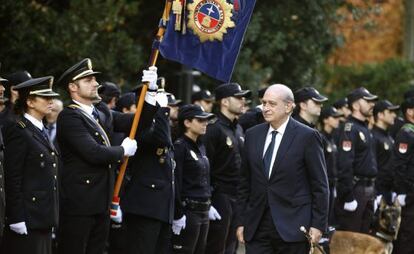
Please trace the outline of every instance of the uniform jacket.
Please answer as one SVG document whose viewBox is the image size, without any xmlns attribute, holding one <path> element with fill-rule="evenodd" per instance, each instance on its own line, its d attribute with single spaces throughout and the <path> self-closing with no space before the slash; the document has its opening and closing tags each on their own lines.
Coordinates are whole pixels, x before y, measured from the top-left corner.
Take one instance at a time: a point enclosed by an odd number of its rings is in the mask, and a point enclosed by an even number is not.
<svg viewBox="0 0 414 254">
<path fill-rule="evenodd" d="M 125 184 L 124 194 L 121 197 L 121 205 L 123 212 L 147 217 L 159 220 L 168 223 L 172 222 L 174 210 L 174 174 L 175 162 L 173 158 L 173 154 L 171 136 L 171 132 L 169 124 L 169 108 L 159 107 L 145 103 L 136 137 L 138 144 L 138 148 L 136 154 L 130 159 L 129 170 Z"/>
<path fill-rule="evenodd" d="M 59 175 L 61 188 L 60 195 L 61 213 L 71 215 L 91 215 L 109 212 L 109 208 L 112 198 L 114 182 L 114 174 L 113 165 L 123 159 L 124 149 L 120 146 L 110 146 L 109 141 L 108 132 L 108 127 L 111 123 L 97 125 L 93 118 L 89 117 L 78 107 L 73 103 L 64 109 L 59 115 L 57 122 L 57 137 L 62 156 L 63 166 Z M 100 117 L 103 117 L 102 112 L 98 109 Z M 100 122 L 105 123 L 106 121 L 100 119 Z"/>
<path fill-rule="evenodd" d="M 245 144 L 243 152 L 243 160 L 242 175 L 238 193 L 239 199 L 238 215 L 239 214 L 238 224 L 244 226 L 244 236 L 246 241 L 251 241 L 257 229 L 265 209 L 269 208 L 276 228 L 283 240 L 289 242 L 305 241 L 305 237 L 299 229 L 302 225 L 307 228 L 314 227 L 324 232 L 327 226 L 328 216 L 328 199 L 329 193 L 325 162 L 322 146 L 322 141 L 318 132 L 290 118 L 277 153 L 270 177 L 265 176 L 263 162 L 263 154 L 266 137 L 270 124 L 264 123 L 253 127 L 247 131 Z"/>
<path fill-rule="evenodd" d="M 29 229 L 50 229 L 58 224 L 58 183 L 57 179 L 58 169 L 58 155 L 53 145 L 48 142 L 37 127 L 34 126 L 30 121 L 23 117 L 18 123 L 11 123 L 10 125 L 3 127 L 4 132 L 5 152 L 5 171 L 6 193 L 6 201 L 7 205 L 6 209 L 7 223 L 12 224 L 24 221 Z"/>
</svg>

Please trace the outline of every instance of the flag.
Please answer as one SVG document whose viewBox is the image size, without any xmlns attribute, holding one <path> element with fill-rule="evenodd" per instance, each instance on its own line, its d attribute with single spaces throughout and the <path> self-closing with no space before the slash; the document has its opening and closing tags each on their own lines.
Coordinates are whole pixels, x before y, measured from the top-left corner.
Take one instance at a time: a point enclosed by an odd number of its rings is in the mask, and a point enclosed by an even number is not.
<svg viewBox="0 0 414 254">
<path fill-rule="evenodd" d="M 177 11 L 177 7 L 173 8 L 175 11 L 171 14 L 164 37 L 159 46 L 160 53 L 164 58 L 175 61 L 198 70 L 214 78 L 224 82 L 229 82 L 231 78 L 240 48 L 255 5 L 256 0 L 174 0 L 176 4 L 184 3 L 182 11 Z M 182 18 L 181 30 L 177 31 L 177 16 L 178 12 Z"/>
</svg>

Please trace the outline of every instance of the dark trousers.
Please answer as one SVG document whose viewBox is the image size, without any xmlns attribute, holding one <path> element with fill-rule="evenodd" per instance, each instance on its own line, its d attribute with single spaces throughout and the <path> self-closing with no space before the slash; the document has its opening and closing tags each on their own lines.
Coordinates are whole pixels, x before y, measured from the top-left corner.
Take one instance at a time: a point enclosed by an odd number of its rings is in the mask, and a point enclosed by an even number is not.
<svg viewBox="0 0 414 254">
<path fill-rule="evenodd" d="M 375 197 L 374 186 L 365 186 L 357 183 L 354 188 L 354 192 L 355 198 L 358 203 L 357 209 L 353 212 L 344 210 L 344 201 L 338 200 L 336 210 L 336 215 L 337 221 L 339 225 L 338 229 L 346 231 L 350 231 L 364 233 L 368 234 L 371 226 L 374 214 L 373 209 L 373 204 Z"/>
<path fill-rule="evenodd" d="M 62 215 L 60 219 L 58 239 L 58 254 L 101 254 L 104 252 L 106 243 L 108 237 L 110 220 L 109 213 L 90 216 L 74 216 Z"/>
<path fill-rule="evenodd" d="M 126 213 L 125 212 L 124 221 L 126 228 L 126 236 L 127 244 L 126 249 L 127 249 L 126 253 L 131 254 L 165 254 L 171 252 L 171 225 L 167 223 L 154 219 L 142 216 Z"/>
<path fill-rule="evenodd" d="M 125 224 L 121 224 L 111 221 L 110 225 L 110 229 L 108 243 L 109 244 L 108 249 L 108 254 L 124 254 L 126 251 L 126 244 L 127 246 L 126 237 L 126 228 Z"/>
<path fill-rule="evenodd" d="M 251 241 L 246 242 L 246 254 L 304 254 L 309 253 L 309 242 L 286 242 L 282 239 L 277 231 L 272 218 L 271 214 L 270 209 L 266 209 L 263 215 L 259 225 L 256 232 Z"/>
<path fill-rule="evenodd" d="M 204 253 L 211 254 L 234 254 L 237 247 L 236 228 L 235 214 L 236 210 L 236 200 L 230 196 L 226 194 L 220 193 L 215 193 L 212 198 L 212 206 L 217 210 L 221 217 L 221 220 L 210 221 L 209 231 L 208 234 L 206 252 Z"/>
<path fill-rule="evenodd" d="M 414 194 L 408 194 L 406 198 L 406 206 L 402 207 L 401 222 L 397 238 L 394 244 L 393 254 L 414 254 L 414 243 L 413 239 L 414 233 Z"/>
<path fill-rule="evenodd" d="M 186 219 L 186 227 L 181 231 L 180 235 L 173 235 L 173 253 L 188 254 L 201 254 L 205 253 L 209 223 L 208 211 L 185 211 Z"/>
<path fill-rule="evenodd" d="M 9 229 L 6 229 L 1 253 L 14 254 L 52 254 L 52 233 L 51 229 L 49 230 L 32 230 L 28 229 L 28 235 L 21 235 L 14 232 Z"/>
</svg>

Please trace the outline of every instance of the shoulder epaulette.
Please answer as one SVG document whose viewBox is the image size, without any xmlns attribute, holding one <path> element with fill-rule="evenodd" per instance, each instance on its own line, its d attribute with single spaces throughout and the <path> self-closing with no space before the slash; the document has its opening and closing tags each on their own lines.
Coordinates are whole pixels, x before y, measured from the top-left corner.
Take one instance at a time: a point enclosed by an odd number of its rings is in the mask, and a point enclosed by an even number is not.
<svg viewBox="0 0 414 254">
<path fill-rule="evenodd" d="M 77 105 L 75 104 L 71 104 L 66 107 L 73 109 L 76 109 L 81 108 Z"/>
<path fill-rule="evenodd" d="M 216 117 L 214 118 L 210 121 L 210 124 L 213 124 L 217 122 L 218 120 L 218 118 Z"/>
<path fill-rule="evenodd" d="M 409 123 L 405 123 L 407 124 L 404 124 L 402 128 L 408 131 L 413 132 L 414 132 L 414 124 Z"/>
<path fill-rule="evenodd" d="M 347 131 L 348 132 L 352 130 L 352 126 L 353 124 L 349 122 L 345 123 L 344 127 L 344 131 Z"/>
<path fill-rule="evenodd" d="M 21 127 L 22 129 L 26 128 L 26 124 L 22 121 L 21 120 L 16 123 L 20 126 L 18 127 Z"/>
</svg>

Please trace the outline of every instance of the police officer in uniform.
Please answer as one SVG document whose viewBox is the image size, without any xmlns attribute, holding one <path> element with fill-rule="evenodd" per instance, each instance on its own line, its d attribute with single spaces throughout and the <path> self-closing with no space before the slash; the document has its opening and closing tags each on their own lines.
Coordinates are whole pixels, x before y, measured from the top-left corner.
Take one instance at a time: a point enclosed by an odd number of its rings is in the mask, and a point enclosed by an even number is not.
<svg viewBox="0 0 414 254">
<path fill-rule="evenodd" d="M 172 226 L 174 235 L 173 240 L 173 253 L 186 253 L 193 254 L 205 252 L 209 222 L 208 214 L 211 202 L 211 191 L 209 170 L 210 168 L 204 145 L 199 137 L 205 134 L 208 122 L 215 115 L 203 111 L 201 107 L 197 105 L 191 104 L 180 108 L 178 116 L 180 136 L 174 143 L 174 150 L 175 160 L 177 164 L 176 171 L 176 187 L 177 191 L 176 196 L 175 219 Z"/>
<path fill-rule="evenodd" d="M 377 174 L 377 166 L 372 135 L 367 126 L 367 120 L 372 114 L 375 101 L 378 97 L 370 93 L 367 89 L 361 87 L 352 91 L 347 97 L 352 113 L 348 118 L 340 132 L 338 155 L 338 184 L 337 189 L 338 193 L 337 212 L 337 217 L 340 229 L 357 232 L 368 233 L 373 214 L 373 204 L 375 192 L 374 187 L 375 178 Z"/>
<path fill-rule="evenodd" d="M 306 125 L 314 129 L 317 122 L 321 112 L 322 107 L 324 102 L 329 99 L 322 95 L 313 87 L 305 87 L 295 91 L 294 95 L 296 107 L 294 111 L 293 118 L 301 123 Z"/>
<path fill-rule="evenodd" d="M 215 90 L 215 98 L 220 108 L 220 112 L 217 113 L 217 121 L 207 127 L 207 132 L 204 138 L 211 169 L 211 182 L 213 187 L 212 200 L 212 205 L 209 212 L 210 224 L 206 249 L 206 253 L 234 253 L 236 246 L 236 220 L 235 216 L 236 210 L 237 186 L 240 180 L 241 168 L 241 153 L 244 141 L 242 128 L 237 121 L 237 117 L 241 114 L 244 103 L 244 98 L 250 96 L 251 92 L 248 90 L 242 90 L 239 84 L 235 83 L 229 83 L 218 86 Z"/>
<path fill-rule="evenodd" d="M 397 193 L 397 199 L 402 207 L 401 222 L 397 239 L 394 243 L 394 248 L 393 253 L 404 254 L 414 253 L 414 243 L 413 241 L 414 227 L 414 155 L 414 98 L 409 98 L 402 103 L 401 108 L 406 122 L 397 134 L 393 151 L 392 164 L 393 168 L 392 169 L 395 173 L 395 183 L 394 188 Z"/>
<path fill-rule="evenodd" d="M 1 130 L 0 133 L 0 247 L 1 245 L 4 227 L 5 211 L 5 195 L 4 176 L 3 164 L 4 160 L 4 144 Z M 5 90 L 4 83 L 8 82 L 8 80 L 1 77 L 0 78 L 0 100 L 4 100 L 4 92 Z"/>
<path fill-rule="evenodd" d="M 137 146 L 136 141 L 126 137 L 120 146 L 111 146 L 108 134 L 112 121 L 102 119 L 105 115 L 102 111 L 93 106 L 93 102 L 98 98 L 97 90 L 98 86 L 95 76 L 97 72 L 93 71 L 91 60 L 87 58 L 74 65 L 64 72 L 59 80 L 59 84 L 66 88 L 72 100 L 70 104 L 59 114 L 57 124 L 57 137 L 61 151 L 63 166 L 60 172 L 60 213 L 58 253 L 103 253 L 108 235 L 110 219 L 109 210 L 113 193 L 114 179 L 114 173 L 113 164 L 121 160 L 125 156 L 131 156 L 135 153 Z M 114 220 L 121 216 L 119 210 Z"/>
<path fill-rule="evenodd" d="M 336 196 L 337 169 L 337 154 L 338 150 L 333 137 L 333 131 L 339 127 L 339 118 L 344 115 L 337 111 L 334 107 L 330 106 L 323 109 L 320 116 L 321 129 L 320 131 L 322 138 L 324 146 L 324 153 L 326 162 L 329 187 L 330 198 L 329 207 L 329 216 L 328 225 L 332 226 L 336 224 L 334 217 L 334 203 Z"/>
<path fill-rule="evenodd" d="M 390 161 L 394 144 L 394 140 L 389 133 L 389 129 L 394 123 L 396 116 L 396 112 L 399 108 L 399 105 L 394 105 L 390 102 L 386 100 L 383 100 L 376 103 L 373 112 L 375 123 L 371 131 L 373 135 L 375 147 L 378 172 L 376 183 L 377 197 L 374 208 L 375 210 L 381 199 L 382 195 L 388 204 L 392 204 L 392 196 L 393 174 L 392 170 L 390 168 Z"/>
<path fill-rule="evenodd" d="M 211 113 L 213 108 L 214 97 L 209 90 L 202 90 L 198 92 L 192 94 L 191 99 L 192 104 L 195 104 L 201 106 L 205 112 Z"/>
<path fill-rule="evenodd" d="M 5 176 L 7 204 L 6 213 L 8 226 L 6 231 L 4 243 L 6 253 L 31 253 L 46 254 L 51 253 L 52 229 L 58 225 L 58 182 L 57 178 L 58 168 L 58 154 L 52 143 L 48 140 L 46 129 L 41 120 L 51 111 L 53 98 L 60 95 L 52 91 L 53 76 L 48 76 L 29 80 L 18 85 L 14 89 L 20 93 L 15 106 L 20 118 L 18 122 L 3 127 L 5 147 Z"/>
<path fill-rule="evenodd" d="M 267 87 L 263 88 L 258 91 L 258 96 L 260 103 L 260 104 L 253 108 L 248 110 L 244 114 L 239 117 L 239 123 L 242 127 L 244 132 L 248 129 L 252 127 L 265 122 L 262 112 L 263 106 L 261 103 L 261 101 L 267 88 Z"/>
<path fill-rule="evenodd" d="M 168 106 L 168 98 L 164 92 L 157 92 L 157 73 L 155 67 L 150 67 L 149 70 L 145 70 L 142 81 L 149 82 L 148 90 L 136 138 L 138 142 L 137 154 L 130 161 L 129 170 L 125 184 L 124 193 L 121 197 L 121 204 L 124 214 L 124 222 L 126 226 L 127 254 L 133 254 L 141 253 L 146 254 L 162 254 L 171 252 L 171 225 L 174 214 L 174 173 L 175 163 L 173 157 L 173 146 L 169 121 L 170 110 Z"/>
</svg>

